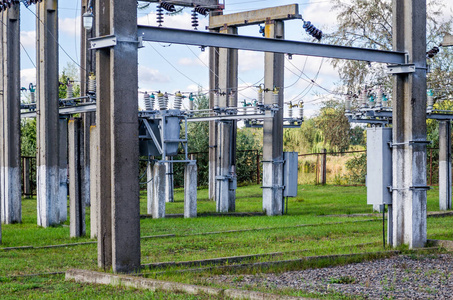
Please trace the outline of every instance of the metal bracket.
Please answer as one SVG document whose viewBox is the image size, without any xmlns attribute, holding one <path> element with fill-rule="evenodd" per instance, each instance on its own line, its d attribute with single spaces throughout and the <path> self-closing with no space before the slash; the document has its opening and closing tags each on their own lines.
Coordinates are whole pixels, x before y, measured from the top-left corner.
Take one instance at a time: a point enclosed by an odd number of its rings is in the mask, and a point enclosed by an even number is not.
<svg viewBox="0 0 453 300">
<path fill-rule="evenodd" d="M 429 186 L 412 186 L 408 188 L 393 188 L 392 186 L 388 186 L 389 192 L 392 193 L 393 191 L 408 190 L 429 190 L 432 188 Z"/>
<path fill-rule="evenodd" d="M 115 35 L 111 35 L 107 36 L 103 36 L 89 39 L 91 47 L 90 49 L 99 49 L 113 47 L 117 45 L 117 39 Z"/>
<path fill-rule="evenodd" d="M 261 186 L 262 189 L 279 189 L 284 190 L 285 188 L 285 186 L 275 185 L 271 186 Z"/>
<path fill-rule="evenodd" d="M 395 146 L 409 145 L 418 144 L 423 144 L 428 145 L 433 143 L 430 141 L 408 141 L 410 142 L 396 143 L 388 142 L 389 145 L 392 149 Z"/>
<path fill-rule="evenodd" d="M 402 64 L 400 65 L 390 65 L 389 64 L 387 73 L 390 74 L 407 74 L 414 73 L 416 70 L 416 68 L 414 64 Z"/>
</svg>

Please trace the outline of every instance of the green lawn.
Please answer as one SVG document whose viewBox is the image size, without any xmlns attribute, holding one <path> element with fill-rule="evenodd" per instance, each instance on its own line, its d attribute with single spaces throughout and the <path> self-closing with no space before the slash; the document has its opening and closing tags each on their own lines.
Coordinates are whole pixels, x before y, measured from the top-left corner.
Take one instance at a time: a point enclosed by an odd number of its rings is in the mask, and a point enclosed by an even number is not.
<svg viewBox="0 0 453 300">
<path fill-rule="evenodd" d="M 248 261 L 257 262 L 292 259 L 316 255 L 374 252 L 382 250 L 382 216 L 344 216 L 354 214 L 372 214 L 372 208 L 366 204 L 366 187 L 314 186 L 300 186 L 299 197 L 289 199 L 288 214 L 280 217 L 254 216 L 247 217 L 229 216 L 224 217 L 212 216 L 192 219 L 174 218 L 154 220 L 141 219 L 141 236 L 174 235 L 166 237 L 141 239 L 142 263 L 196 260 L 240 255 L 263 254 L 282 252 L 279 256 L 264 256 Z M 18 275 L 39 274 L 53 272 L 63 272 L 70 268 L 97 270 L 97 256 L 96 243 L 56 248 L 25 249 L 8 251 L 0 250 L 0 291 L 3 298 L 126 298 L 187 299 L 188 295 L 148 292 L 65 282 L 63 275 L 44 275 L 36 277 L 13 277 Z M 3 243 L 0 248 L 7 247 L 30 246 L 35 247 L 93 241 L 88 238 L 69 239 L 68 221 L 65 225 L 44 229 L 36 226 L 36 199 L 24 199 L 23 204 L 23 224 L 2 225 Z M 247 186 L 238 189 L 236 207 L 238 212 L 260 212 L 262 207 L 260 186 Z M 144 274 L 158 279 L 173 280 L 191 283 L 204 284 L 203 278 L 210 273 L 201 273 L 196 275 L 178 272 L 185 268 L 173 267 L 164 271 L 143 269 Z M 453 239 L 453 217 L 428 218 L 428 238 L 443 239 Z M 198 213 L 215 212 L 215 203 L 207 200 L 207 190 L 198 190 Z M 177 190 L 174 203 L 167 203 L 167 214 L 183 214 L 182 190 Z M 438 211 L 438 188 L 428 191 L 428 211 Z M 146 215 L 146 193 L 141 193 L 141 213 Z M 87 234 L 89 238 L 89 207 L 87 213 Z M 220 234 L 216 231 L 239 231 Z"/>
</svg>

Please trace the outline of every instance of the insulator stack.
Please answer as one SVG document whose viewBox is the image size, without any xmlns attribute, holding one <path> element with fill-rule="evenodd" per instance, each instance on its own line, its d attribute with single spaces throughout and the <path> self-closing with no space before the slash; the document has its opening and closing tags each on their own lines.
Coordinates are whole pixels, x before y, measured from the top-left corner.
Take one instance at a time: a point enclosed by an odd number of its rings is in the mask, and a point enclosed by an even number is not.
<svg viewBox="0 0 453 300">
<path fill-rule="evenodd" d="M 263 105 L 263 89 L 260 87 L 258 91 L 258 105 Z"/>
<path fill-rule="evenodd" d="M 163 93 L 159 92 L 157 96 L 158 101 L 159 105 L 159 109 L 162 110 L 166 110 L 167 108 L 165 104 L 165 98 Z"/>
<path fill-rule="evenodd" d="M 151 109 L 154 109 L 155 105 L 155 96 L 153 92 L 150 97 L 150 101 Z"/>
<path fill-rule="evenodd" d="M 256 100 L 254 100 L 252 104 L 254 108 L 254 113 L 257 114 L 259 113 L 258 101 Z"/>
<path fill-rule="evenodd" d="M 433 47 L 432 49 L 427 52 L 426 53 L 426 57 L 428 58 L 432 58 L 439 53 L 440 50 L 439 47 Z"/>
<path fill-rule="evenodd" d="M 293 117 L 293 110 L 292 112 L 293 106 L 291 102 L 288 104 L 288 116 L 291 120 Z"/>
<path fill-rule="evenodd" d="M 96 77 L 92 72 L 89 76 L 88 83 L 88 93 L 94 94 L 95 92 L 96 94 Z"/>
<path fill-rule="evenodd" d="M 69 99 L 74 97 L 74 87 L 72 82 L 68 82 L 67 86 L 66 97 L 67 98 Z"/>
<path fill-rule="evenodd" d="M 220 95 L 217 91 L 214 95 L 214 108 L 217 108 L 215 109 L 219 108 L 220 102 Z"/>
<path fill-rule="evenodd" d="M 189 110 L 192 111 L 194 110 L 194 98 L 192 93 L 190 93 L 189 98 Z"/>
<path fill-rule="evenodd" d="M 165 107 L 168 108 L 169 106 L 169 97 L 167 93 L 167 92 L 164 93 Z"/>
<path fill-rule="evenodd" d="M 303 119 L 304 113 L 304 107 L 303 102 L 300 102 L 298 108 L 299 118 L 302 119 Z"/>
<path fill-rule="evenodd" d="M 383 108 L 384 107 L 388 107 L 389 103 L 387 95 L 386 96 L 383 92 L 382 97 Z"/>
<path fill-rule="evenodd" d="M 228 107 L 235 107 L 234 103 L 235 101 L 235 94 L 233 91 L 229 93 L 228 98 Z"/>
<path fill-rule="evenodd" d="M 192 28 L 193 26 L 196 31 L 198 26 L 199 26 L 198 19 L 198 15 L 195 9 L 193 10 L 192 11 L 191 17 L 192 23 Z"/>
<path fill-rule="evenodd" d="M 368 107 L 372 108 L 373 107 L 375 106 L 375 99 L 374 95 L 370 95 L 369 97 L 368 95 Z"/>
<path fill-rule="evenodd" d="M 194 10 L 199 14 L 206 16 L 209 12 L 209 9 L 204 7 L 198 6 L 196 6 Z"/>
<path fill-rule="evenodd" d="M 183 97 L 181 93 L 179 92 L 177 92 L 174 99 L 174 109 L 180 110 L 182 106 L 182 101 Z"/>
<path fill-rule="evenodd" d="M 310 21 L 304 21 L 303 27 L 306 32 L 310 35 L 315 38 L 319 41 L 322 39 L 323 32 L 315 27 L 316 26 L 312 25 Z"/>
<path fill-rule="evenodd" d="M 351 110 L 351 96 L 349 95 L 346 96 L 345 105 L 345 112 L 350 112 Z"/>
<path fill-rule="evenodd" d="M 161 8 L 162 8 L 169 12 L 176 12 L 176 9 L 174 5 L 170 3 L 166 2 L 161 2 L 160 4 Z"/>
<path fill-rule="evenodd" d="M 36 103 L 36 90 L 34 89 L 30 89 L 30 99 L 31 103 Z"/>
<path fill-rule="evenodd" d="M 153 106 L 151 104 L 151 97 L 146 91 L 143 98 L 144 99 L 145 109 L 146 110 L 148 111 L 153 110 Z"/>
<path fill-rule="evenodd" d="M 161 27 L 164 21 L 164 18 L 163 9 L 161 5 L 158 5 L 156 9 L 156 15 L 157 19 L 158 27 Z"/>
<path fill-rule="evenodd" d="M 427 106 L 428 110 L 432 110 L 433 109 L 434 101 L 434 93 L 432 89 L 429 89 L 427 92 Z"/>
<path fill-rule="evenodd" d="M 276 88 L 274 88 L 272 96 L 272 102 L 274 105 L 278 105 L 279 103 L 279 90 Z"/>
<path fill-rule="evenodd" d="M 383 94 L 382 89 L 381 87 L 378 87 L 376 91 L 376 107 L 382 107 Z"/>
<path fill-rule="evenodd" d="M 367 106 L 367 90 L 366 86 L 365 86 L 362 91 L 360 95 L 360 100 L 361 106 L 362 108 L 366 108 Z"/>
</svg>

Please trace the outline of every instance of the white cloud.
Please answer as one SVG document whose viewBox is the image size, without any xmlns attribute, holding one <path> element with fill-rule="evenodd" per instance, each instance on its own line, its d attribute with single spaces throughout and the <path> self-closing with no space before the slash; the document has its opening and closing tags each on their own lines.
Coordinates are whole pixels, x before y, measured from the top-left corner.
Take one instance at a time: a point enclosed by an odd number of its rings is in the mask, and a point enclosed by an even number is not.
<svg viewBox="0 0 453 300">
<path fill-rule="evenodd" d="M 31 83 L 36 84 L 36 69 L 34 68 L 30 68 L 32 69 L 22 69 L 21 72 L 21 86 L 24 87 L 28 88 L 29 84 Z"/>
<path fill-rule="evenodd" d="M 138 70 L 140 85 L 142 87 L 147 87 L 154 84 L 155 83 L 165 83 L 170 81 L 170 79 L 168 75 L 163 74 L 158 70 L 150 68 L 145 66 L 139 65 Z"/>
<path fill-rule="evenodd" d="M 197 57 L 193 56 L 197 54 L 197 52 L 195 52 L 200 50 L 198 48 L 198 50 L 192 50 L 194 55 L 193 54 L 191 58 L 185 57 L 184 57 L 178 60 L 178 64 L 186 66 L 205 66 L 205 67 L 209 65 L 209 51 L 206 50 L 201 52 Z"/>
<path fill-rule="evenodd" d="M 20 34 L 20 40 L 22 45 L 27 48 L 28 47 L 36 47 L 36 32 L 34 31 L 21 31 Z"/>
<path fill-rule="evenodd" d="M 78 16 L 75 18 L 69 18 L 59 19 L 59 28 L 61 32 L 67 34 L 71 36 L 75 36 L 79 37 L 80 36 L 81 24 L 81 18 L 82 17 Z"/>
<path fill-rule="evenodd" d="M 251 51 L 239 51 L 239 71 L 242 72 L 250 71 L 255 70 L 264 70 L 264 54 L 259 52 Z"/>
</svg>

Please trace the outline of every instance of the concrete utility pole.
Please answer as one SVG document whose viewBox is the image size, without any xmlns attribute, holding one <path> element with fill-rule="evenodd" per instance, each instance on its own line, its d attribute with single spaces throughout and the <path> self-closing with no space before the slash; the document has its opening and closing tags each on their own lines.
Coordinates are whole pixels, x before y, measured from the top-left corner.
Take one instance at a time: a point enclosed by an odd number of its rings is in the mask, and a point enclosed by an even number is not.
<svg viewBox="0 0 453 300">
<path fill-rule="evenodd" d="M 111 39 L 96 51 L 97 97 L 97 108 L 96 121 L 99 140 L 99 164 L 96 168 L 97 172 L 99 201 L 98 256 L 99 267 L 106 269 L 112 268 L 114 272 L 131 272 L 140 268 L 140 224 L 138 168 L 139 151 L 138 146 L 138 71 L 137 5 L 135 1 L 113 0 L 96 0 L 96 11 L 96 37 L 115 35 L 115 39 Z"/>
<path fill-rule="evenodd" d="M 215 201 L 216 187 L 217 154 L 217 142 L 218 124 L 214 121 L 210 121 L 209 124 L 209 199 L 210 199 Z M 209 64 L 210 72 L 209 77 L 210 85 L 209 104 L 209 108 L 212 110 L 214 107 L 214 99 L 215 91 L 219 89 L 219 54 L 220 48 L 216 47 L 209 47 Z M 210 20 L 219 13 L 216 12 L 211 12 L 210 16 Z M 210 29 L 210 32 L 218 33 L 220 29 L 214 28 L 216 29 Z"/>
<path fill-rule="evenodd" d="M 84 236 L 86 231 L 85 218 L 85 202 L 82 196 L 82 185 L 83 161 L 83 128 L 82 120 L 79 118 L 69 120 L 68 128 L 69 162 L 70 188 L 70 237 L 77 237 Z"/>
<path fill-rule="evenodd" d="M 216 175 L 216 202 L 217 212 L 224 212 L 235 211 L 235 190 L 230 188 L 231 176 L 235 176 L 236 144 L 237 125 L 236 121 L 228 120 L 230 121 L 222 121 L 218 123 L 217 144 L 217 160 L 216 164 L 217 168 Z M 237 107 L 238 68 L 238 49 L 219 48 L 219 76 L 218 80 L 220 96 L 219 99 L 219 107 L 223 108 L 230 107 Z M 225 27 L 220 30 L 220 33 L 229 34 L 237 34 L 237 27 Z"/>
<path fill-rule="evenodd" d="M 37 93 L 37 148 L 38 153 L 37 162 L 37 204 L 38 218 L 37 222 L 39 226 L 47 227 L 60 223 L 59 178 L 59 113 L 58 109 L 59 97 L 58 58 L 58 0 L 45 0 L 42 2 L 37 3 Z"/>
<path fill-rule="evenodd" d="M 83 26 L 83 22 L 81 22 L 81 64 L 82 66 L 80 76 L 81 86 L 81 96 L 87 96 L 89 82 L 88 80 L 90 73 L 94 73 L 96 69 L 96 63 L 95 52 L 88 49 L 87 44 L 88 39 L 94 37 L 96 20 L 94 18 L 93 23 L 93 28 L 88 31 Z M 95 113 L 83 113 L 83 123 L 84 129 L 83 133 L 84 143 L 84 147 L 83 152 L 84 154 L 82 178 L 82 196 L 87 205 L 90 205 L 90 151 L 90 127 L 95 124 Z M 82 15 L 88 11 L 88 7 L 90 0 L 82 0 L 82 6 L 81 11 Z M 94 11 L 95 11 L 95 1 L 90 1 Z"/>
<path fill-rule="evenodd" d="M 1 13 L 2 22 L 1 26 L 2 36 L 1 56 L 2 72 L 2 82 L 0 100 L 0 175 L 1 222 L 8 224 L 21 222 L 21 187 L 20 132 L 20 20 L 20 14 L 19 5 L 16 5 Z"/>
<path fill-rule="evenodd" d="M 393 51 L 405 51 L 408 55 L 408 63 L 416 66 L 413 74 L 403 70 L 394 76 L 393 91 L 393 202 L 389 207 L 389 219 L 392 214 L 393 222 L 393 246 L 396 247 L 402 244 L 408 244 L 410 248 L 424 247 L 427 239 L 426 214 L 427 189 L 426 176 L 426 99 L 426 0 L 393 0 Z"/>
<path fill-rule="evenodd" d="M 264 94 L 264 105 L 272 105 L 273 101 L 273 93 L 272 91 L 275 87 L 279 89 L 278 105 L 281 109 L 276 112 L 273 118 L 264 120 L 263 131 L 263 210 L 268 216 L 281 215 L 283 211 L 283 118 L 284 96 L 284 54 L 271 53 L 265 52 L 265 90 L 270 90 Z M 268 21 L 265 26 L 265 38 L 284 39 L 284 25 L 283 21 Z"/>
<path fill-rule="evenodd" d="M 439 204 L 440 210 L 447 210 L 451 209 L 451 203 L 452 191 L 451 187 L 452 183 L 451 144 L 451 121 L 440 121 L 439 124 Z"/>
</svg>

